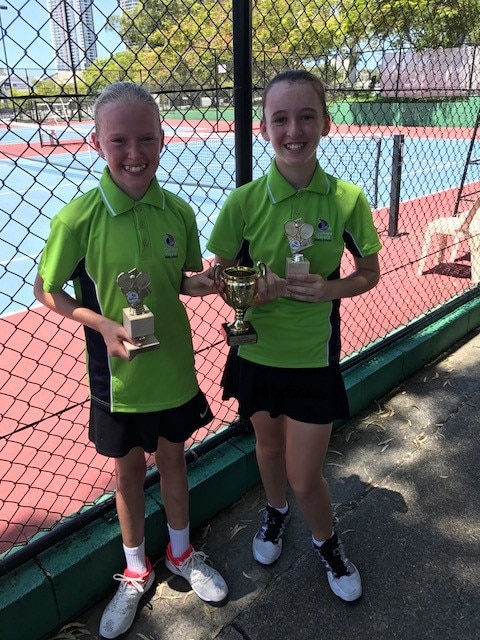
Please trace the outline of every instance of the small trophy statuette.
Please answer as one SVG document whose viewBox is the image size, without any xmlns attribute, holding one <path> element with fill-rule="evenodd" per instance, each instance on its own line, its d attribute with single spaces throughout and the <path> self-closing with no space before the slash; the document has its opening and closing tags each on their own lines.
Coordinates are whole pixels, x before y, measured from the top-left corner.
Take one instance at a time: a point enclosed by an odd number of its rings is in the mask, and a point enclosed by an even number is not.
<svg viewBox="0 0 480 640">
<path fill-rule="evenodd" d="M 132 339 L 136 339 L 139 344 L 135 345 L 125 341 L 123 343 L 131 358 L 140 353 L 154 350 L 159 347 L 159 343 L 154 334 L 154 317 L 148 308 L 144 303 L 144 299 L 151 293 L 150 286 L 151 281 L 150 274 L 144 272 L 140 272 L 135 268 L 127 272 L 120 273 L 117 278 L 117 283 L 130 306 L 122 310 L 124 327 Z"/>
<path fill-rule="evenodd" d="M 257 343 L 257 335 L 251 323 L 243 319 L 245 311 L 252 303 L 257 291 L 257 281 L 262 276 L 266 282 L 266 264 L 259 262 L 258 269 L 242 266 L 233 266 L 223 269 L 219 263 L 214 266 L 214 282 L 220 292 L 220 281 L 225 285 L 221 294 L 223 298 L 235 311 L 235 320 L 230 323 L 223 323 L 222 328 L 228 345 L 253 344 Z"/>
<path fill-rule="evenodd" d="M 302 251 L 313 244 L 312 238 L 314 229 L 312 225 L 303 221 L 304 220 L 300 218 L 295 220 L 290 220 L 286 222 L 284 227 L 286 236 L 288 241 L 292 256 L 286 258 L 286 275 L 293 274 L 304 274 L 309 273 L 310 264 L 308 260 L 304 258 Z"/>
</svg>

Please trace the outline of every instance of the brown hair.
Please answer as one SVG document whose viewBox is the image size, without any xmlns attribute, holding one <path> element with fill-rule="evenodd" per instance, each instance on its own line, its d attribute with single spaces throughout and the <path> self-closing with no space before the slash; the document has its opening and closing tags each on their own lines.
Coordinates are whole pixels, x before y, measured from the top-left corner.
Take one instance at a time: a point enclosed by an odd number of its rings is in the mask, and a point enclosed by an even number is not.
<svg viewBox="0 0 480 640">
<path fill-rule="evenodd" d="M 327 115 L 326 92 L 326 85 L 319 77 L 305 70 L 287 70 L 276 75 L 266 86 L 263 93 L 262 104 L 262 116 L 263 118 L 265 109 L 267 96 L 271 88 L 277 83 L 286 81 L 291 83 L 298 82 L 307 82 L 311 83 L 321 101 L 324 110 L 324 114 Z"/>
</svg>

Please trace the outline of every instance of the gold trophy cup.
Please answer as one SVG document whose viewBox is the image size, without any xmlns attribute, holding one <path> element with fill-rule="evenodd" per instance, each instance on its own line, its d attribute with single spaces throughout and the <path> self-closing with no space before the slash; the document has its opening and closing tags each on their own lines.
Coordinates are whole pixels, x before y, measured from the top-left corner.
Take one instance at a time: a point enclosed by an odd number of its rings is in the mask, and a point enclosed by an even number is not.
<svg viewBox="0 0 480 640">
<path fill-rule="evenodd" d="M 233 266 L 224 268 L 219 264 L 214 265 L 214 281 L 216 286 L 223 298 L 235 311 L 235 320 L 230 323 L 223 323 L 222 327 L 228 346 L 257 343 L 257 334 L 250 322 L 244 320 L 244 313 L 251 304 L 256 294 L 258 279 L 262 276 L 266 283 L 266 265 L 259 261 L 257 268 L 241 266 Z M 221 282 L 224 286 L 223 291 L 220 287 Z"/>
<path fill-rule="evenodd" d="M 123 325 L 130 337 L 137 340 L 140 344 L 134 345 L 124 340 L 123 343 L 131 359 L 137 354 L 158 349 L 159 343 L 154 334 L 154 316 L 144 303 L 145 297 L 151 293 L 150 286 L 151 279 L 149 274 L 144 272 L 139 272 L 136 268 L 129 271 L 121 273 L 117 278 L 117 283 L 130 306 L 122 309 L 123 317 Z"/>
</svg>

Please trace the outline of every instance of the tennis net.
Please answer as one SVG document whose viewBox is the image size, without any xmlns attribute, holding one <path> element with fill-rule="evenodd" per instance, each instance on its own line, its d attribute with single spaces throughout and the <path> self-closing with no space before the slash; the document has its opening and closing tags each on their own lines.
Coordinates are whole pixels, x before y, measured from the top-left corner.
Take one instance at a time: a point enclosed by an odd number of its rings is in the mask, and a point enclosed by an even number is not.
<svg viewBox="0 0 480 640">
<path fill-rule="evenodd" d="M 235 188 L 235 178 L 236 166 L 234 133 L 211 133 L 208 138 L 183 140 L 177 135 L 169 138 L 162 153 L 158 174 L 160 183 L 191 187 L 219 188 L 225 191 Z M 388 204 L 389 194 L 389 168 L 391 164 L 392 138 L 375 135 L 349 135 L 333 134 L 322 139 L 318 151 L 319 162 L 325 171 L 345 180 L 362 186 L 371 205 L 375 208 Z M 28 146 L 28 154 L 18 150 L 18 157 L 43 163 L 48 166 L 86 171 L 91 174 L 100 173 L 105 163 L 93 150 L 90 139 L 94 124 L 73 123 L 63 126 L 51 125 L 38 125 L 32 124 L 5 131 L 0 144 L 11 142 L 14 134 L 18 142 L 22 137 Z M 271 145 L 258 136 L 253 137 L 253 178 L 259 177 L 267 171 L 273 156 Z M 36 136 L 40 136 L 41 146 L 46 148 L 41 153 L 36 152 L 31 142 Z M 14 155 L 14 151 L 9 151 L 10 158 Z"/>
<path fill-rule="evenodd" d="M 351 136 L 333 135 L 322 139 L 318 152 L 318 158 L 322 167 L 326 172 L 353 183 L 357 184 L 363 188 L 371 205 L 375 208 L 388 197 L 388 179 L 381 175 L 382 166 L 386 170 L 389 166 L 391 150 L 391 139 L 375 135 L 363 136 Z M 227 191 L 235 187 L 235 150 L 233 133 L 206 140 L 185 142 L 168 142 L 162 154 L 159 170 L 160 181 L 189 186 L 218 187 Z M 253 178 L 259 177 L 267 171 L 273 156 L 271 145 L 258 136 L 253 139 Z"/>
<path fill-rule="evenodd" d="M 77 145 L 81 146 L 86 144 L 90 144 L 91 135 L 94 129 L 93 124 L 82 125 L 77 123 L 73 124 L 57 125 L 49 125 L 44 123 L 37 126 L 41 146 L 54 146 Z"/>
</svg>

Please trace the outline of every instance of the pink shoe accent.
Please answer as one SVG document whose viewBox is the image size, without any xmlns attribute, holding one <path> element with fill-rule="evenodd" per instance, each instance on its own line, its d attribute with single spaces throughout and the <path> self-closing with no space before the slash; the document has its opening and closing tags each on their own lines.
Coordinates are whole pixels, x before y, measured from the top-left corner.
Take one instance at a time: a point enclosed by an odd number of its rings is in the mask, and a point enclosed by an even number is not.
<svg viewBox="0 0 480 640">
<path fill-rule="evenodd" d="M 167 558 L 174 564 L 179 567 L 194 551 L 194 547 L 191 545 L 189 546 L 182 556 L 178 557 L 173 556 L 170 543 L 168 543 L 166 551 Z"/>
<path fill-rule="evenodd" d="M 150 562 L 148 558 L 146 558 L 146 565 L 147 569 L 145 573 L 141 574 L 132 571 L 127 568 L 126 567 L 123 573 L 123 574 L 126 578 L 130 578 L 139 580 L 140 579 L 145 581 L 146 582 L 149 576 L 152 572 L 152 567 Z"/>
</svg>

